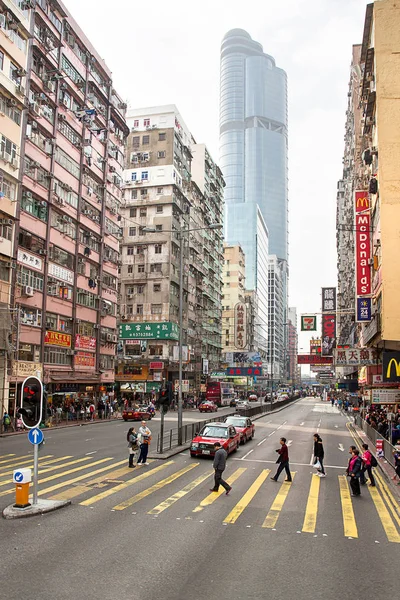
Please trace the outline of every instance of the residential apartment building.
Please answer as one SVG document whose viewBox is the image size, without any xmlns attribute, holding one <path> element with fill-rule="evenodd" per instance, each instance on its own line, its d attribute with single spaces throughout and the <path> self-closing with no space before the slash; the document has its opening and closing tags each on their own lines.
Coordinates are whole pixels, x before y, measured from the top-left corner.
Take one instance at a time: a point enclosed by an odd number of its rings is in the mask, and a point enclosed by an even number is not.
<svg viewBox="0 0 400 600">
<path fill-rule="evenodd" d="M 81 399 L 90 399 L 114 387 L 114 358 L 117 339 L 116 321 L 118 300 L 119 223 L 118 219 L 124 158 L 124 139 L 129 132 L 124 118 L 126 106 L 113 87 L 111 72 L 62 3 L 54 0 L 40 0 L 35 3 L 21 3 L 35 6 L 30 10 L 31 36 L 27 74 L 20 82 L 24 94 L 23 140 L 20 153 L 21 169 L 14 251 L 13 283 L 15 287 L 14 305 L 18 312 L 18 332 L 13 338 L 14 352 L 9 382 L 14 394 L 18 392 L 18 384 L 29 374 L 40 374 L 55 404 L 67 392 Z"/>
<path fill-rule="evenodd" d="M 28 1 L 0 1 L 0 173 L 0 420 L 8 406 L 10 391 L 9 366 L 13 348 L 10 337 L 16 330 L 17 320 L 14 308 L 13 280 L 14 254 L 17 226 L 17 201 L 20 190 L 21 168 L 21 155 L 24 135 L 23 120 L 25 105 L 25 85 L 28 60 L 28 52 L 32 10 Z"/>
<path fill-rule="evenodd" d="M 352 79 L 349 97 L 353 97 L 354 125 L 349 134 L 350 159 L 354 165 L 348 188 L 361 192 L 362 206 L 356 208 L 355 193 L 352 198 L 353 210 L 345 213 L 338 211 L 342 218 L 341 229 L 352 229 L 354 233 L 350 239 L 349 252 L 356 255 L 359 241 L 354 211 L 361 212 L 370 224 L 366 229 L 366 251 L 368 258 L 364 274 L 367 290 L 355 290 L 362 299 L 371 299 L 371 320 L 346 330 L 340 328 L 341 342 L 357 342 L 377 349 L 379 358 L 383 358 L 380 350 L 400 351 L 400 321 L 398 307 L 400 288 L 397 263 L 400 250 L 400 239 L 398 233 L 398 224 L 400 220 L 400 174 L 397 151 L 400 147 L 400 101 L 398 91 L 400 84 L 400 74 L 396 58 L 400 50 L 400 6 L 388 0 L 377 0 L 367 6 L 361 45 L 353 49 Z M 346 261 L 342 244 L 338 241 L 338 270 L 339 286 L 347 296 L 342 299 L 343 304 L 351 303 L 346 308 L 354 307 L 352 318 L 356 322 L 356 311 L 351 295 L 354 283 L 343 284 L 344 278 L 357 281 L 355 261 Z M 369 385 L 373 384 L 373 376 L 383 373 L 380 359 L 378 365 L 367 368 L 362 380 Z"/>
<path fill-rule="evenodd" d="M 210 368 L 218 368 L 221 353 L 222 237 L 221 230 L 209 228 L 213 224 L 222 223 L 223 179 L 220 170 L 212 160 L 205 146 L 196 144 L 176 107 L 169 105 L 149 108 L 129 110 L 127 118 L 131 131 L 128 138 L 124 179 L 124 202 L 121 211 L 122 240 L 120 292 L 120 337 L 117 376 L 121 391 L 149 392 L 157 388 L 163 376 L 174 382 L 178 379 L 179 335 L 180 261 L 182 252 L 183 268 L 183 339 L 184 379 L 189 381 L 191 390 L 199 387 L 202 359 L 208 359 Z"/>
<path fill-rule="evenodd" d="M 245 338 L 239 346 L 237 343 L 235 329 L 235 307 L 239 304 L 246 304 L 246 314 L 247 312 L 245 282 L 245 255 L 240 245 L 232 245 L 225 243 L 224 248 L 223 290 L 222 307 L 223 353 L 241 352 L 249 350 L 249 330 L 246 316 Z"/>
<path fill-rule="evenodd" d="M 268 329 L 269 333 L 268 342 L 268 373 L 272 377 L 274 381 L 278 381 L 285 377 L 285 346 L 284 342 L 285 338 L 285 317 L 283 296 L 285 292 L 285 285 L 281 262 L 279 258 L 275 255 L 268 256 Z"/>
<path fill-rule="evenodd" d="M 298 347 L 297 318 L 297 312 L 295 307 L 289 307 L 288 312 L 288 321 L 287 325 L 288 329 L 287 337 L 288 341 L 288 352 L 286 364 L 287 366 L 287 374 L 286 379 L 289 384 L 294 386 L 299 382 L 298 373 L 298 367 L 297 363 Z"/>
</svg>

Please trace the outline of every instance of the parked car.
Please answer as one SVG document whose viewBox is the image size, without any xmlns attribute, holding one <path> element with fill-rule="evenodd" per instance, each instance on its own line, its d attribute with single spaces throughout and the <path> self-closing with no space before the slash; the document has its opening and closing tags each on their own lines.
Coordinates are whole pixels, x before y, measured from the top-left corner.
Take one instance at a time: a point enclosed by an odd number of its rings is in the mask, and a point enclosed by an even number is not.
<svg viewBox="0 0 400 600">
<path fill-rule="evenodd" d="M 214 402 L 210 401 L 205 401 L 199 405 L 199 410 L 201 413 L 204 412 L 217 412 L 218 408 L 216 404 Z"/>
<path fill-rule="evenodd" d="M 122 418 L 126 421 L 132 420 L 133 421 L 151 420 L 152 415 L 146 407 L 141 406 L 137 409 L 130 409 L 128 408 L 123 410 L 122 414 Z"/>
<path fill-rule="evenodd" d="M 252 439 L 253 439 L 255 432 L 255 426 L 250 418 L 237 415 L 225 417 L 224 423 L 234 426 L 236 430 L 240 435 L 240 442 L 243 444 Z"/>
<path fill-rule="evenodd" d="M 218 441 L 228 454 L 237 450 L 240 444 L 240 435 L 236 430 L 234 426 L 224 423 L 215 422 L 206 424 L 199 433 L 198 432 L 191 442 L 190 453 L 190 457 L 207 456 L 214 456 L 215 452 L 214 443 Z"/>
</svg>

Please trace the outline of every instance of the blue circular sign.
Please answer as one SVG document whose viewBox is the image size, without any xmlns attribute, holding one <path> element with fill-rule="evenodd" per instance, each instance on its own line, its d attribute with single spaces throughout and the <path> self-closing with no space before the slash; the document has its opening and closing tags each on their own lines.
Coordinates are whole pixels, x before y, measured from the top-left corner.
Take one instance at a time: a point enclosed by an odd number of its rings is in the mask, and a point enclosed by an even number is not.
<svg viewBox="0 0 400 600">
<path fill-rule="evenodd" d="M 29 431 L 28 436 L 29 442 L 34 445 L 37 445 L 42 443 L 44 438 L 43 431 L 37 428 L 34 428 Z"/>
<path fill-rule="evenodd" d="M 17 482 L 21 482 L 23 479 L 23 473 L 19 472 L 16 472 L 14 475 L 14 480 Z"/>
</svg>

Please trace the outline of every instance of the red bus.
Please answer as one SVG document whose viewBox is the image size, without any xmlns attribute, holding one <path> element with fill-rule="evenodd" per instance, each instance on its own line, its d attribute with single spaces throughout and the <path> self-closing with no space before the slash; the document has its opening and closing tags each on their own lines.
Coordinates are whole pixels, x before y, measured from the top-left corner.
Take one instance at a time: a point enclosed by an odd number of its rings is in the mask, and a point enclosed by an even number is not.
<svg viewBox="0 0 400 600">
<path fill-rule="evenodd" d="M 231 402 L 235 397 L 234 387 L 232 383 L 226 382 L 215 381 L 207 382 L 206 395 L 206 399 L 212 401 L 219 406 L 229 406 Z"/>
</svg>

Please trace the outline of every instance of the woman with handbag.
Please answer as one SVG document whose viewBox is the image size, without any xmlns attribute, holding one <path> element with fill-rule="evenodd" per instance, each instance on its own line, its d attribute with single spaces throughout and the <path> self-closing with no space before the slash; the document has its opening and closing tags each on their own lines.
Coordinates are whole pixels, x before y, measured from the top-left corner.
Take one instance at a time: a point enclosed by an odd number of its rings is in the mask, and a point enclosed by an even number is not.
<svg viewBox="0 0 400 600">
<path fill-rule="evenodd" d="M 347 474 L 350 478 L 350 485 L 352 492 L 352 496 L 360 496 L 361 492 L 360 487 L 360 479 L 362 467 L 362 461 L 359 455 L 359 450 L 352 446 L 351 445 L 350 450 L 351 456 L 349 462 L 347 470 Z"/>
<path fill-rule="evenodd" d="M 133 469 L 136 465 L 133 463 L 135 455 L 135 451 L 138 447 L 137 441 L 138 437 L 136 431 L 134 427 L 132 427 L 128 430 L 127 437 L 129 452 L 129 460 L 128 467 Z"/>
<path fill-rule="evenodd" d="M 324 455 L 324 449 L 322 440 L 318 433 L 315 433 L 313 437 L 314 441 L 314 466 L 318 471 L 318 476 L 322 477 L 326 476 L 323 463 Z"/>
</svg>

